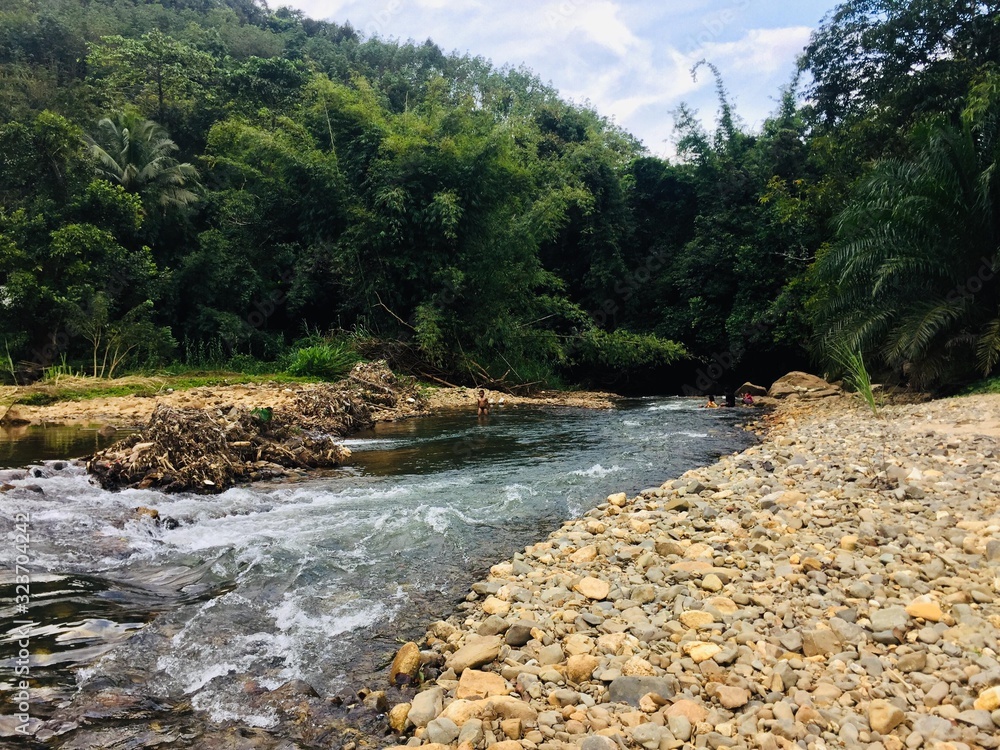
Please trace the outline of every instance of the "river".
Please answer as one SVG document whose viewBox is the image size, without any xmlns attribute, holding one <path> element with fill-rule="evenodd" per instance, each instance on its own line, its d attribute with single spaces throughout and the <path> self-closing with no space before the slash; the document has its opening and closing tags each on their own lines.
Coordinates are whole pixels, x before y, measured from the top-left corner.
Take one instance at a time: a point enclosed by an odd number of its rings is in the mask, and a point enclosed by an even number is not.
<svg viewBox="0 0 1000 750">
<path fill-rule="evenodd" d="M 31 620 L 32 684 L 39 718 L 58 718 L 60 701 L 68 701 L 82 683 L 126 671 L 143 682 L 151 695 L 184 699 L 209 719 L 270 728 L 278 719 L 270 711 L 249 707 L 243 679 L 249 674 L 265 690 L 302 678 L 324 695 L 376 679 L 402 640 L 420 637 L 429 622 L 446 617 L 490 566 L 547 535 L 563 521 L 584 513 L 613 491 L 636 492 L 746 446 L 752 438 L 738 427 L 748 413 L 741 409 L 699 410 L 697 400 L 632 399 L 607 412 L 567 408 L 500 408 L 484 421 L 463 411 L 381 425 L 344 442 L 355 452 L 347 469 L 295 481 L 236 488 L 217 496 L 166 495 L 152 491 L 106 492 L 89 483 L 80 465 L 42 464 L 2 497 L 6 523 L 2 567 L 0 691 L 12 692 L 17 643 L 16 619 Z M 15 607 L 13 522 L 18 513 L 30 516 L 31 601 L 25 613 Z M 177 522 L 175 529 L 134 511 L 143 506 Z M 7 699 L 0 713 L 14 713 Z"/>
</svg>

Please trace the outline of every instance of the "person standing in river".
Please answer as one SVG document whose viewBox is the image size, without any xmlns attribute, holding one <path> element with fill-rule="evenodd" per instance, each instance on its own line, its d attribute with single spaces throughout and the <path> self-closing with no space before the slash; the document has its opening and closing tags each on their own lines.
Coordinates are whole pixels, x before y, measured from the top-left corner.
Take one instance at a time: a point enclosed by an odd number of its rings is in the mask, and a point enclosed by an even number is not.
<svg viewBox="0 0 1000 750">
<path fill-rule="evenodd" d="M 490 404 L 484 390 L 480 388 L 477 399 L 478 416 L 488 416 L 490 411 Z"/>
</svg>

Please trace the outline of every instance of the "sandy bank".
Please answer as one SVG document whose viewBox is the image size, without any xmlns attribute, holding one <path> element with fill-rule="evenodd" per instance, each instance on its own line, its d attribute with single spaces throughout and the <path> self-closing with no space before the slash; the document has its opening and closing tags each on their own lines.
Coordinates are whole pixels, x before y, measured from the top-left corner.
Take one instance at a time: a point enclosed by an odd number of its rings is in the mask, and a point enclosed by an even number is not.
<svg viewBox="0 0 1000 750">
<path fill-rule="evenodd" d="M 388 715 L 400 745 L 514 750 L 723 748 L 868 748 L 872 750 L 1000 748 L 1000 447 L 995 426 L 1000 418 L 1000 396 L 980 396 L 884 409 L 884 419 L 875 419 L 850 397 L 786 404 L 765 420 L 770 427 L 762 444 L 630 498 L 620 494 L 494 569 L 486 580 L 476 583 L 458 615 L 432 626 L 422 644 L 402 648 L 389 678 L 405 685 L 419 666 L 425 680 L 419 691 L 407 687 Z"/>
<path fill-rule="evenodd" d="M 13 405 L 7 418 L 33 424 L 76 424 L 92 426 L 111 426 L 117 428 L 134 428 L 147 423 L 157 407 L 162 405 L 177 409 L 229 410 L 234 407 L 287 409 L 292 406 L 300 395 L 316 388 L 314 384 L 292 384 L 264 383 L 202 387 L 179 391 L 164 390 L 152 396 L 124 396 L 97 398 L 80 401 L 64 401 L 42 406 Z M 582 391 L 567 392 L 544 391 L 532 396 L 518 396 L 491 391 L 487 394 L 494 403 L 504 399 L 505 405 L 560 405 L 593 408 L 608 408 L 613 405 L 615 396 L 606 393 Z M 475 390 L 468 388 L 433 388 L 425 390 L 425 399 L 419 406 L 403 405 L 396 413 L 379 415 L 381 419 L 399 418 L 451 408 L 467 408 L 475 413 Z M 13 389 L 4 386 L 0 399 L 13 398 Z"/>
</svg>

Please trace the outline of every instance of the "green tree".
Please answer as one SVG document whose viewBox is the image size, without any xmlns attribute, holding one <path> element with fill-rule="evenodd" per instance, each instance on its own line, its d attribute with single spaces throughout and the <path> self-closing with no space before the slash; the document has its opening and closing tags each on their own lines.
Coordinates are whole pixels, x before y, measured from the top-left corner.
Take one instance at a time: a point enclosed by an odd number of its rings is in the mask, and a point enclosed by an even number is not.
<svg viewBox="0 0 1000 750">
<path fill-rule="evenodd" d="M 198 172 L 190 163 L 178 163 L 173 156 L 179 149 L 161 126 L 132 112 L 118 114 L 115 118 L 103 118 L 98 124 L 96 135 L 86 137 L 87 144 L 98 165 L 98 174 L 129 192 L 139 194 L 147 203 L 164 209 L 173 206 L 186 206 L 197 201 L 197 195 L 191 188 L 197 186 Z"/>
<path fill-rule="evenodd" d="M 100 42 L 92 45 L 87 61 L 89 78 L 103 101 L 104 109 L 118 109 L 127 103 L 136 105 L 147 116 L 153 116 L 158 122 L 165 123 L 180 117 L 190 117 L 196 109 L 209 109 L 215 96 L 210 84 L 215 73 L 215 61 L 211 55 L 170 37 L 157 29 L 136 38 L 114 35 L 102 38 Z"/>
<path fill-rule="evenodd" d="M 1000 359 L 1000 287 L 996 275 L 1000 268 L 1000 207 L 997 202 L 1000 191 L 1000 81 L 994 74 L 976 86 L 958 126 L 939 116 L 917 126 L 913 133 L 915 159 L 883 159 L 862 183 L 838 221 L 838 242 L 817 264 L 816 273 L 823 290 L 815 302 L 821 352 L 845 348 L 862 353 L 920 385 L 937 385 L 992 372 Z"/>
</svg>

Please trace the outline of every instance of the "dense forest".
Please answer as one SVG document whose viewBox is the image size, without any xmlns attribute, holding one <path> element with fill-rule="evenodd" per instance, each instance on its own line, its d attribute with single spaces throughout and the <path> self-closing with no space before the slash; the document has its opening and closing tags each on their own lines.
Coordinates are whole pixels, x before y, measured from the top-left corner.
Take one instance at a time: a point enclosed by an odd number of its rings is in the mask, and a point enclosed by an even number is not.
<svg viewBox="0 0 1000 750">
<path fill-rule="evenodd" d="M 701 70 L 716 77 L 719 107 L 712 130 L 683 106 L 676 114 L 676 157 L 652 158 L 631 135 L 593 110 L 564 101 L 532 71 L 444 53 L 434 44 L 365 39 L 351 28 L 249 0 L 0 0 L 0 328 L 9 380 L 66 361 L 102 377 L 174 362 L 235 367 L 287 361 L 292 350 L 320 340 L 389 354 L 452 382 L 665 384 L 705 391 L 798 366 L 826 367 L 845 351 L 860 353 L 879 376 L 924 387 L 947 387 L 995 372 L 1000 358 L 1000 170 L 1000 2 L 860 0 L 842 3 L 824 19 L 801 57 L 799 74 L 759 132 L 744 127 L 711 60 Z"/>
</svg>

